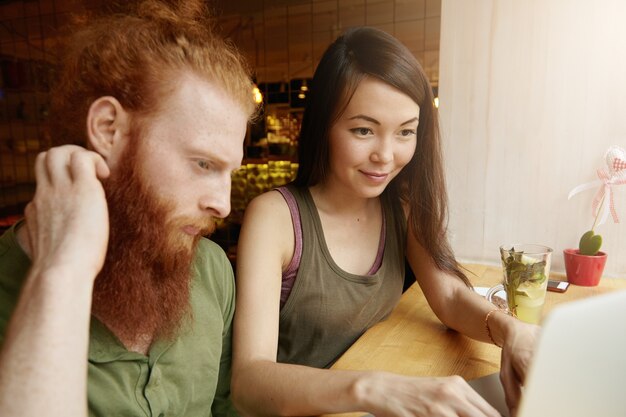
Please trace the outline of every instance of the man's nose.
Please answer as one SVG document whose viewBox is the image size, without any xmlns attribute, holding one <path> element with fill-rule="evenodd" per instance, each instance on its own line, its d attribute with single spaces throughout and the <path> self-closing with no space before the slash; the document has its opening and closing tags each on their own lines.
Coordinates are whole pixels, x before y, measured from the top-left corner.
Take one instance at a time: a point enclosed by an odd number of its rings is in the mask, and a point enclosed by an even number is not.
<svg viewBox="0 0 626 417">
<path fill-rule="evenodd" d="M 217 181 L 205 189 L 200 199 L 200 206 L 203 211 L 208 211 L 211 216 L 218 218 L 223 218 L 227 217 L 231 209 L 230 201 L 231 195 L 231 179 L 230 175 L 227 175 Z"/>
</svg>

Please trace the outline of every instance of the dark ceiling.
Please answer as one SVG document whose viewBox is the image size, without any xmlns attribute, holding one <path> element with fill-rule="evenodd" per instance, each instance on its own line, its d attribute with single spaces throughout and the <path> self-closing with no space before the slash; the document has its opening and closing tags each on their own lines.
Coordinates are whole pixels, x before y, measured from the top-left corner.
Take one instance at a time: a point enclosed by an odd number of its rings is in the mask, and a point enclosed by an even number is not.
<svg viewBox="0 0 626 417">
<path fill-rule="evenodd" d="M 312 0 L 207 0 L 209 4 L 224 15 L 239 14 L 250 14 L 262 11 L 264 8 L 299 5 L 312 3 Z"/>
</svg>

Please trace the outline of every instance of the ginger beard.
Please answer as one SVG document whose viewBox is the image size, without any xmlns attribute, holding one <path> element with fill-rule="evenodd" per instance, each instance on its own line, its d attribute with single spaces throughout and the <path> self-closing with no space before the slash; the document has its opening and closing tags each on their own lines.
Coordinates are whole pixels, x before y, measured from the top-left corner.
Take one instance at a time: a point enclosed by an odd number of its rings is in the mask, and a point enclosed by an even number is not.
<svg viewBox="0 0 626 417">
<path fill-rule="evenodd" d="M 126 345 L 153 340 L 159 338 L 170 340 L 175 337 L 184 321 L 192 318 L 190 306 L 191 268 L 195 252 L 200 236 L 188 236 L 181 230 L 181 226 L 191 224 L 200 228 L 205 235 L 214 229 L 213 223 L 208 215 L 203 219 L 176 219 L 173 215 L 173 203 L 168 203 L 149 186 L 141 175 L 140 158 L 142 138 L 140 134 L 134 134 L 119 162 L 118 168 L 103 184 L 109 208 L 110 232 L 108 247 L 104 265 L 94 284 L 92 313 Z"/>
</svg>

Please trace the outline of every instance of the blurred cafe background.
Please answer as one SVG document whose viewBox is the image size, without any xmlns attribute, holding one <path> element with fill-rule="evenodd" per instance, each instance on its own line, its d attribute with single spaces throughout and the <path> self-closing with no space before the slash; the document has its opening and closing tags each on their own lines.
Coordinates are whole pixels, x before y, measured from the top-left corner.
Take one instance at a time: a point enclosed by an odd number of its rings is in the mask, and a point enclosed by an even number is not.
<svg viewBox="0 0 626 417">
<path fill-rule="evenodd" d="M 258 122 L 248 127 L 243 164 L 233 175 L 232 214 L 222 222 L 213 237 L 235 262 L 239 225 L 247 203 L 258 194 L 291 181 L 297 172 L 298 133 L 313 73 L 325 48 L 344 30 L 353 26 L 374 26 L 387 31 L 403 42 L 421 63 L 432 84 L 440 112 L 450 205 L 449 234 L 459 260 L 498 264 L 498 247 L 505 242 L 518 241 L 542 243 L 555 249 L 553 269 L 563 271 L 562 249 L 577 246 L 580 235 L 592 225 L 591 203 L 596 190 L 582 192 L 568 202 L 567 193 L 577 185 L 597 179 L 596 170 L 605 166 L 604 153 L 610 145 L 626 147 L 626 3 L 620 0 L 525 0 L 207 0 L 216 12 L 222 32 L 242 50 L 254 72 L 255 96 L 264 108 Z M 70 22 L 73 15 L 99 10 L 110 2 L 103 0 L 0 0 L 0 232 L 18 220 L 35 190 L 33 167 L 36 154 L 49 147 L 48 115 L 51 83 L 54 79 L 59 29 Z M 626 277 L 626 227 L 610 220 L 596 231 L 604 236 L 603 250 L 609 254 L 605 275 Z M 626 219 L 626 186 L 613 187 L 614 207 Z"/>
</svg>

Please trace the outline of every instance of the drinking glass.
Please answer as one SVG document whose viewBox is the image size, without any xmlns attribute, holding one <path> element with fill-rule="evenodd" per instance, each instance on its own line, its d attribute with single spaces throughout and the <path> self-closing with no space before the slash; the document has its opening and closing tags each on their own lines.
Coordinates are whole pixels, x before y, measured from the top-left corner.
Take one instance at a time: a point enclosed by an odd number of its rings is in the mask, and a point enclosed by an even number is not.
<svg viewBox="0 0 626 417">
<path fill-rule="evenodd" d="M 505 290 L 508 310 L 520 320 L 530 323 L 539 324 L 545 299 L 551 263 L 551 257 L 553 250 L 547 246 L 531 244 L 516 244 L 514 245 L 501 245 L 500 251 L 503 269 L 503 282 L 489 289 L 486 298 L 491 302 L 495 293 Z"/>
</svg>

